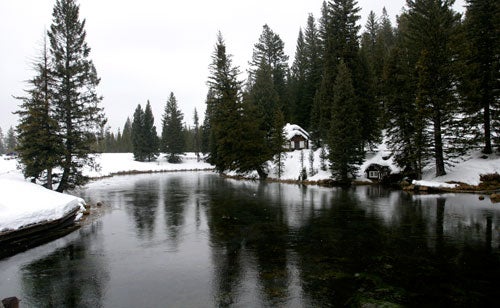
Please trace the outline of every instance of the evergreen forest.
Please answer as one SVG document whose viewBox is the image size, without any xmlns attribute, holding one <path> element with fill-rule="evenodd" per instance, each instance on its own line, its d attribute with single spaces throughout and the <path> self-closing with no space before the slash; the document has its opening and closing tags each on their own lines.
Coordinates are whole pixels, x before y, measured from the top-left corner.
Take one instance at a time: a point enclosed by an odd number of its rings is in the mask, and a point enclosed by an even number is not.
<svg viewBox="0 0 500 308">
<path fill-rule="evenodd" d="M 436 176 L 445 175 L 447 167 L 468 151 L 476 149 L 488 155 L 500 150 L 500 2 L 495 0 L 466 0 L 466 11 L 462 15 L 453 9 L 454 0 L 409 0 L 394 25 L 385 9 L 381 12 L 370 12 L 365 25 L 360 25 L 360 8 L 355 0 L 332 0 L 323 2 L 320 16 L 307 15 L 298 33 L 294 55 L 285 55 L 284 40 L 265 23 L 254 45 L 246 73 L 233 63 L 232 56 L 221 32 L 217 33 L 209 67 L 203 122 L 195 108 L 192 117 L 194 125 L 187 126 L 180 108 L 183 103 L 170 91 L 161 119 L 161 132 L 156 128 L 150 102 L 131 111 L 122 128 L 112 132 L 99 105 L 102 98 L 96 93 L 99 78 L 90 58 L 90 49 L 85 42 L 84 21 L 79 20 L 76 0 L 58 0 L 54 8 L 53 19 L 45 44 L 34 66 L 36 75 L 29 82 L 18 112 L 20 118 L 15 137 L 12 127 L 4 138 L 0 129 L 0 150 L 4 153 L 16 149 L 20 155 L 26 177 L 45 181 L 49 188 L 55 180 L 60 191 L 84 183 L 81 166 L 92 163 L 92 152 L 132 152 L 137 161 L 154 161 L 164 152 L 169 162 L 176 163 L 183 152 L 205 153 L 207 161 L 220 173 L 231 170 L 243 173 L 255 170 L 262 180 L 269 176 L 268 161 L 274 161 L 279 168 L 285 149 L 284 125 L 292 122 L 310 132 L 313 149 L 322 149 L 333 178 L 341 183 L 350 183 L 367 151 L 384 140 L 394 159 L 407 176 L 420 180 L 424 166 L 433 165 Z M 51 174 L 57 166 L 62 174 Z"/>
</svg>

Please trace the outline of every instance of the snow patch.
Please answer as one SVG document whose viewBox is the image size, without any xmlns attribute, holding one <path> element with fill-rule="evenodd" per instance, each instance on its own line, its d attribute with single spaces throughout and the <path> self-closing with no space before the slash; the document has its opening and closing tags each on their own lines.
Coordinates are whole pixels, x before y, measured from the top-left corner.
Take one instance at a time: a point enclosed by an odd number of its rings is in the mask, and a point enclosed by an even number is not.
<svg viewBox="0 0 500 308">
<path fill-rule="evenodd" d="M 451 184 L 440 182 L 433 181 L 419 180 L 420 181 L 416 180 L 412 182 L 412 184 L 420 186 L 432 187 L 439 188 L 455 188 L 459 185 L 457 184 Z"/>
<path fill-rule="evenodd" d="M 38 185 L 23 181 L 0 178 L 0 232 L 19 229 L 19 228 L 46 221 L 56 220 L 62 218 L 76 209 L 84 210 L 85 203 L 83 199 L 71 195 L 58 193 L 44 188 Z"/>
</svg>

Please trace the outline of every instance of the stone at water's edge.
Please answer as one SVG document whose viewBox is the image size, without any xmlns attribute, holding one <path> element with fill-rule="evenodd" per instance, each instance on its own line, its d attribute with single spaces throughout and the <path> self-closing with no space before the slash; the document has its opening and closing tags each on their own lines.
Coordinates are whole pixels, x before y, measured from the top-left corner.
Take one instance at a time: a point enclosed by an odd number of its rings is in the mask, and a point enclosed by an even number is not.
<svg viewBox="0 0 500 308">
<path fill-rule="evenodd" d="M 490 200 L 494 203 L 499 203 L 500 201 L 500 194 L 493 194 L 491 195 L 490 196 Z"/>
<path fill-rule="evenodd" d="M 7 297 L 9 298 L 4 298 L 2 301 L 2 306 L 5 308 L 18 308 L 20 300 L 16 297 Z"/>
</svg>

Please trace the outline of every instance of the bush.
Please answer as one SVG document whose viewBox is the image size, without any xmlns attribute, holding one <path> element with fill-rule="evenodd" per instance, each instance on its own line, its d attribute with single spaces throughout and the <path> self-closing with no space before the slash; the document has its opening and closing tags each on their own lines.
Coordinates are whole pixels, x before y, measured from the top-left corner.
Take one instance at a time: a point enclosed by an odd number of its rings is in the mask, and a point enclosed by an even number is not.
<svg viewBox="0 0 500 308">
<path fill-rule="evenodd" d="M 491 183 L 493 182 L 500 183 L 500 174 L 498 173 L 493 173 L 489 174 L 481 174 L 480 177 L 480 181 L 484 183 Z"/>
</svg>

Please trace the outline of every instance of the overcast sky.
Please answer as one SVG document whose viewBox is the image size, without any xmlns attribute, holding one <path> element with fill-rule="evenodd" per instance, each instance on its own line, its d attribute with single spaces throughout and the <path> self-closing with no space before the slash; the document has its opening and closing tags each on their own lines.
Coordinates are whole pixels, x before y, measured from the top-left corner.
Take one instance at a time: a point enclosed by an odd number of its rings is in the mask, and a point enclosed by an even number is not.
<svg viewBox="0 0 500 308">
<path fill-rule="evenodd" d="M 285 44 L 285 51 L 292 63 L 299 29 L 305 26 L 309 12 L 318 18 L 323 0 L 201 0 L 182 1 L 162 0 L 80 0 L 80 19 L 86 19 L 87 42 L 92 50 L 90 56 L 94 62 L 101 81 L 97 91 L 104 96 L 103 105 L 113 131 L 122 127 L 127 117 L 132 115 L 138 103 L 144 107 L 147 100 L 151 102 L 159 135 L 161 131 L 160 121 L 169 92 L 174 92 L 187 123 L 191 125 L 195 106 L 200 116 L 204 115 L 208 70 L 218 31 L 222 32 L 229 53 L 233 55 L 233 62 L 244 74 L 254 46 L 262 31 L 262 26 L 267 23 L 273 31 L 279 35 Z M 17 116 L 13 115 L 19 104 L 11 95 L 23 95 L 24 81 L 33 77 L 34 73 L 31 67 L 32 60 L 40 54 L 42 38 L 52 21 L 52 10 L 56 0 L 0 0 L 0 126 L 5 134 L 9 126 L 17 124 Z M 365 24 L 367 14 L 372 10 L 380 17 L 384 5 L 393 21 L 405 4 L 405 0 L 358 0 L 362 15 L 361 25 Z M 454 8 L 463 12 L 464 0 L 458 0 Z M 240 79 L 246 79 L 246 73 Z"/>
</svg>

